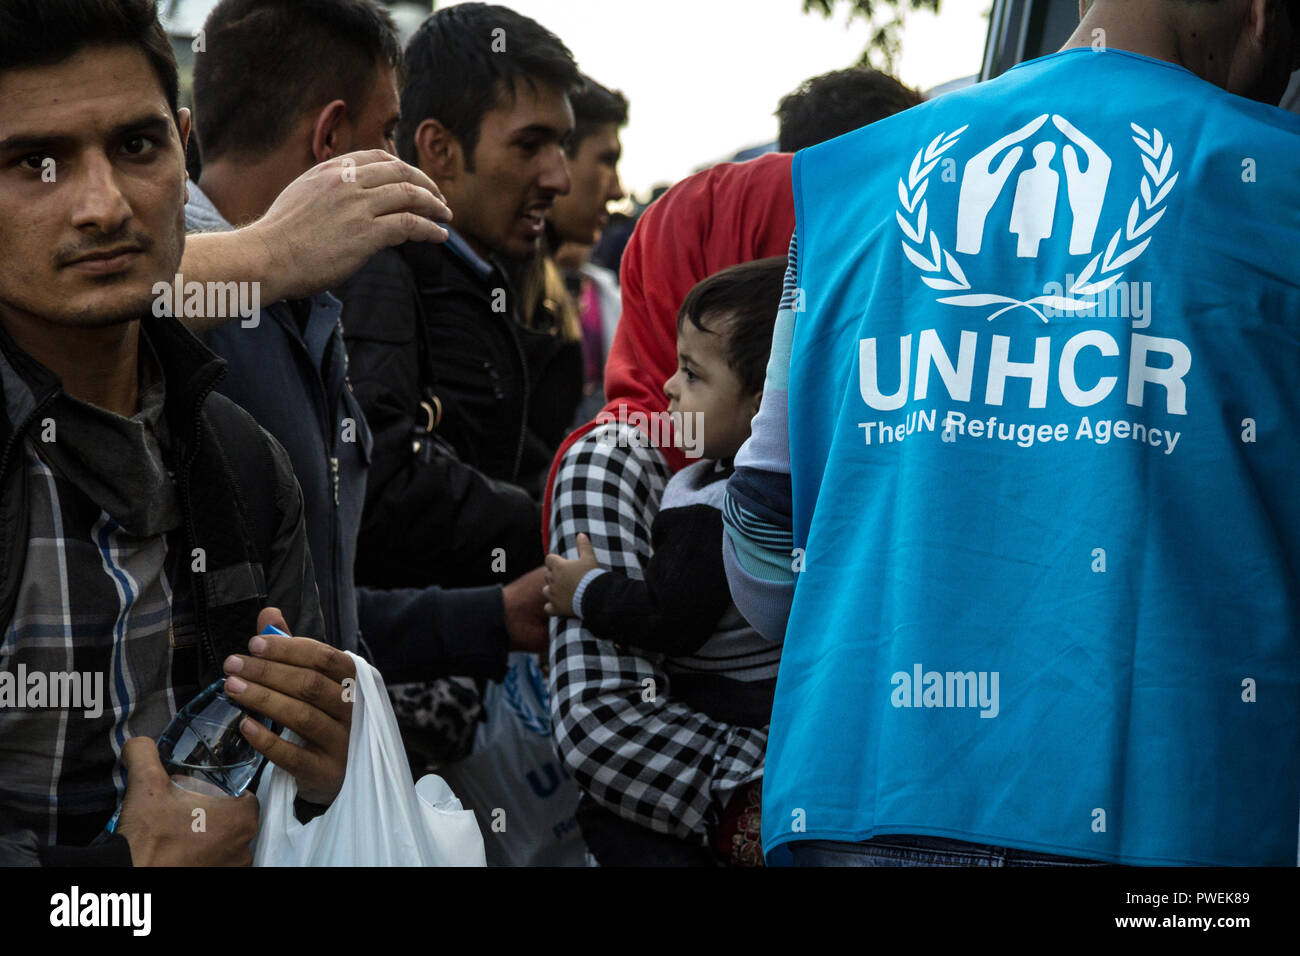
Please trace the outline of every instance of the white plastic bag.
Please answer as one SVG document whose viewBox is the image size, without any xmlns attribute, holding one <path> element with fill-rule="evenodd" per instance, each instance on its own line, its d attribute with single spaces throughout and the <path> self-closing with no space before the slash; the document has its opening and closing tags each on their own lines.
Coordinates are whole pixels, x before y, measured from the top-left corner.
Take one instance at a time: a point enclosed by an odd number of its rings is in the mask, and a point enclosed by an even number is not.
<svg viewBox="0 0 1300 956">
<path fill-rule="evenodd" d="M 473 813 L 464 808 L 443 779 L 429 774 L 412 786 L 411 773 L 389 699 L 378 670 L 352 653 L 357 669 L 345 783 L 326 813 L 303 825 L 292 811 L 298 785 L 289 773 L 273 765 L 267 767 L 257 793 L 260 807 L 259 834 L 254 849 L 254 866 L 486 866 L 483 839 Z M 285 731 L 286 739 L 301 742 L 291 731 Z"/>
<path fill-rule="evenodd" d="M 488 685 L 484 698 L 484 718 L 477 728 L 474 747 L 468 757 L 440 769 L 443 775 L 478 818 L 490 866 L 586 866 L 587 851 L 575 815 L 580 792 L 553 748 L 548 688 L 534 656 L 520 652 L 511 653 L 504 681 Z"/>
</svg>

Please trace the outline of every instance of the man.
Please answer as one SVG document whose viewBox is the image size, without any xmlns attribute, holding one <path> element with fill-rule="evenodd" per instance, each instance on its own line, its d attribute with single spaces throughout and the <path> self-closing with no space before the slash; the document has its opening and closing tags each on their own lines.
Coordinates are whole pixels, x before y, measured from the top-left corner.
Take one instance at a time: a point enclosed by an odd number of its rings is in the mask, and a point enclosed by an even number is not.
<svg viewBox="0 0 1300 956">
<path fill-rule="evenodd" d="M 356 589 L 352 576 L 371 440 L 363 413 L 346 381 L 347 357 L 341 333 L 338 301 L 327 293 L 270 305 L 252 322 L 231 321 L 213 329 L 207 341 L 231 366 L 220 390 L 252 413 L 286 448 L 304 492 L 306 524 L 330 642 L 349 651 L 359 648 L 359 629 L 375 663 L 391 684 L 453 673 L 497 678 L 504 673 L 508 648 L 537 650 L 545 646 L 537 573 L 510 583 L 452 592 Z M 207 50 L 196 58 L 194 81 L 196 129 L 204 144 L 203 190 L 192 184 L 186 211 L 190 228 L 228 232 L 231 221 L 258 220 L 283 187 L 318 164 L 334 163 L 333 176 L 341 180 L 364 151 L 390 149 L 398 114 L 397 73 L 402 62 L 396 32 L 387 11 L 370 0 L 222 0 L 204 24 Z M 448 474 L 463 474 L 478 495 L 487 494 L 488 484 L 466 466 L 447 459 Z M 276 95 L 267 95 L 266 78 L 278 69 Z M 322 56 L 334 66 L 329 72 L 317 69 Z"/>
<path fill-rule="evenodd" d="M 375 433 L 374 461 L 358 573 L 363 582 L 397 578 L 408 584 L 477 583 L 490 570 L 482 561 L 434 564 L 409 529 L 410 523 L 445 495 L 425 458 L 451 451 L 490 477 L 538 492 L 552 453 L 570 422 L 581 392 L 581 348 L 544 327 L 526 328 L 519 319 L 512 263 L 532 257 L 552 204 L 570 185 L 564 149 L 574 122 L 567 95 L 580 78 L 570 53 L 556 37 L 531 20 L 504 8 L 470 3 L 439 10 L 421 26 L 406 49 L 407 76 L 397 134 L 399 155 L 438 181 L 456 216 L 450 240 L 439 248 L 411 245 L 379 255 L 341 291 L 354 385 Z M 432 541 L 475 533 L 475 521 L 463 516 L 453 532 L 427 522 Z M 501 555 L 515 571 L 521 556 L 530 568 L 541 560 L 539 548 L 522 555 Z M 540 529 L 535 515 L 527 530 L 536 546 Z"/>
<path fill-rule="evenodd" d="M 891 75 L 869 68 L 854 67 L 824 74 L 807 80 L 780 101 L 777 112 L 779 122 L 778 151 L 792 153 L 834 138 L 917 105 L 924 100 L 919 93 L 905 86 Z"/>
<path fill-rule="evenodd" d="M 796 233 L 762 406 L 729 488 L 727 556 L 734 599 L 756 628 L 786 638 L 764 777 L 764 844 L 769 860 L 857 865 L 1294 864 L 1300 780 L 1300 511 L 1293 485 L 1300 452 L 1294 432 L 1300 277 L 1293 252 L 1300 237 L 1299 119 L 1275 108 L 1300 55 L 1300 8 L 1277 0 L 1095 0 L 1063 51 L 795 156 Z"/>
<path fill-rule="evenodd" d="M 294 745 L 250 721 L 243 731 L 253 747 L 295 775 L 302 799 L 322 808 L 340 791 L 346 764 L 350 711 L 341 683 L 356 671 L 344 653 L 305 637 L 250 637 L 272 624 L 291 634 L 321 634 L 322 626 L 296 484 L 282 449 L 236 406 L 210 393 L 222 364 L 174 321 L 152 316 L 155 283 L 169 281 L 182 261 L 188 112 L 179 108 L 176 64 L 151 0 L 52 0 L 38 6 L 6 0 L 0 15 L 0 240 L 7 251 L 0 270 L 0 627 L 5 637 L 0 682 L 8 691 L 0 708 L 0 859 L 7 863 L 247 863 L 258 820 L 255 798 L 213 799 L 170 787 L 152 740 L 192 695 L 225 672 L 231 699 L 297 732 L 306 746 Z M 28 687 L 60 687 L 59 694 L 13 696 L 23 674 Z M 116 835 L 96 839 L 124 797 Z M 192 831 L 193 810 L 205 810 L 206 831 Z"/>
<path fill-rule="evenodd" d="M 595 244 L 609 219 L 608 206 L 626 196 L 617 167 L 622 155 L 620 131 L 628 123 L 628 102 L 622 93 L 608 89 L 589 77 L 583 77 L 583 86 L 570 97 L 575 123 L 567 151 L 571 186 L 567 194 L 556 197 L 549 223 L 558 241 L 587 246 Z"/>
<path fill-rule="evenodd" d="M 618 275 L 589 261 L 589 253 L 609 221 L 608 205 L 625 197 L 617 169 L 621 155 L 620 130 L 628 122 L 628 103 L 622 93 L 608 89 L 586 76 L 582 87 L 570 97 L 576 123 L 568 149 L 571 190 L 556 199 L 543 244 L 543 268 L 548 276 L 561 277 L 580 321 L 584 362 L 584 399 L 575 420 L 586 421 L 604 404 L 602 388 L 604 366 L 621 311 Z"/>
</svg>

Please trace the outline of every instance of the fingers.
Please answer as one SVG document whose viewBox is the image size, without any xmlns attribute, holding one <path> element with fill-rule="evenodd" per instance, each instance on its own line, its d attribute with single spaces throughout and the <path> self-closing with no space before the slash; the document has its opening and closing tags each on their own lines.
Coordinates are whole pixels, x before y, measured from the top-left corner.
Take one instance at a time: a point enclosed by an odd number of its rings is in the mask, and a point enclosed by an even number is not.
<svg viewBox="0 0 1300 956">
<path fill-rule="evenodd" d="M 590 560 L 594 562 L 596 558 L 593 546 L 585 533 L 579 533 L 577 537 L 577 546 L 580 560 Z"/>
<path fill-rule="evenodd" d="M 318 672 L 279 663 L 260 661 L 251 658 L 233 657 L 227 660 L 225 667 L 227 672 L 226 691 L 231 699 L 263 716 L 290 728 L 308 741 L 319 742 L 337 732 L 345 735 L 351 719 L 351 703 L 344 700 L 344 687 Z"/>
<path fill-rule="evenodd" d="M 309 637 L 287 637 L 275 635 L 258 635 L 249 640 L 250 653 L 257 659 L 285 664 L 316 671 L 339 683 L 346 677 L 355 677 L 356 669 L 352 658 L 342 651 Z M 289 632 L 287 623 L 282 629 Z"/>
<path fill-rule="evenodd" d="M 138 783 L 156 787 L 168 783 L 169 779 L 159 757 L 155 741 L 148 737 L 138 736 L 128 740 L 123 747 L 121 754 L 122 763 L 127 775 L 128 783 L 133 786 Z"/>
<path fill-rule="evenodd" d="M 273 607 L 265 607 L 259 614 L 256 627 L 259 633 L 263 632 L 269 627 L 275 627 L 285 634 L 290 634 L 291 630 L 279 608 Z"/>
<path fill-rule="evenodd" d="M 283 769 L 299 781 L 321 779 L 331 776 L 333 763 L 327 753 L 332 752 L 337 753 L 340 745 L 346 753 L 346 734 L 341 745 L 336 741 L 328 747 L 302 747 L 282 738 L 256 721 L 247 718 L 239 724 L 241 731 L 252 747 L 277 766 Z M 307 741 L 312 738 L 302 735 Z"/>
<path fill-rule="evenodd" d="M 503 587 L 503 597 L 508 622 L 513 619 L 522 622 L 532 618 L 540 619 L 544 616 L 541 611 L 542 587 L 549 577 L 549 573 L 544 566 L 540 566 Z"/>
<path fill-rule="evenodd" d="M 448 237 L 448 231 L 426 217 L 403 211 L 382 216 L 373 221 L 377 237 L 383 245 L 389 247 L 399 245 L 409 241 L 417 241 L 437 243 L 445 242 Z"/>
<path fill-rule="evenodd" d="M 355 160 L 358 184 L 370 189 L 385 185 L 403 182 L 409 182 L 430 192 L 440 201 L 445 203 L 445 197 L 435 182 L 420 169 L 399 159 L 382 150 L 369 150 L 348 154 L 344 158 L 350 158 Z"/>
<path fill-rule="evenodd" d="M 250 655 L 233 655 L 225 660 L 226 692 L 236 703 L 295 732 L 305 743 L 305 747 L 285 740 L 253 719 L 241 721 L 240 730 L 251 746 L 298 780 L 299 794 L 316 803 L 329 803 L 338 792 L 345 774 L 351 723 L 351 694 L 345 695 L 343 682 L 355 678 L 356 665 L 348 654 L 309 638 L 259 635 L 249 640 Z"/>
<path fill-rule="evenodd" d="M 441 222 L 451 221 L 452 215 L 451 210 L 443 201 L 428 190 L 407 182 L 398 182 L 379 186 L 367 190 L 365 194 L 372 215 L 377 219 L 387 214 L 409 212 Z"/>
<path fill-rule="evenodd" d="M 246 683 L 241 678 L 229 677 L 226 683 L 227 694 L 241 706 L 292 730 L 307 743 L 310 749 L 346 753 L 349 735 L 349 725 L 325 709 L 260 684 Z M 279 763 L 270 751 L 280 752 L 285 748 L 273 743 L 271 737 L 290 747 L 295 747 L 255 721 L 247 720 L 240 724 L 245 736 L 258 750 Z"/>
</svg>

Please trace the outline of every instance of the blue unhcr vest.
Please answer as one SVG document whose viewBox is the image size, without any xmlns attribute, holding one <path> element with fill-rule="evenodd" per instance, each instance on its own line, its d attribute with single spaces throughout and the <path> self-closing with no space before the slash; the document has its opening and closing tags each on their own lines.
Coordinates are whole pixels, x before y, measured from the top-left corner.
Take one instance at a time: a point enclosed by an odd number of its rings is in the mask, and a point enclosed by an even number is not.
<svg viewBox="0 0 1300 956">
<path fill-rule="evenodd" d="M 1300 492 L 1300 117 L 1223 92 L 1179 67 L 1126 52 L 1079 49 L 1024 64 L 997 80 L 932 102 L 799 154 L 793 163 L 801 302 L 794 330 L 789 405 L 797 583 L 775 700 L 763 798 L 765 845 L 774 863 L 796 839 L 858 841 L 885 834 L 927 835 L 1132 864 L 1295 864 L 1300 823 Z"/>
</svg>

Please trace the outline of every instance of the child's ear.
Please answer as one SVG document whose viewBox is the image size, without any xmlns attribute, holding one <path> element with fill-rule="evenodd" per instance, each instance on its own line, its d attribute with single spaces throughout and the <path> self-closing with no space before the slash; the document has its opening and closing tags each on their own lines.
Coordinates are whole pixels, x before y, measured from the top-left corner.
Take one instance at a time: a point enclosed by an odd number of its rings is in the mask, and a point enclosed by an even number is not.
<svg viewBox="0 0 1300 956">
<path fill-rule="evenodd" d="M 751 420 L 757 415 L 760 408 L 763 394 L 762 389 L 753 397 L 752 402 L 750 418 Z"/>
</svg>

